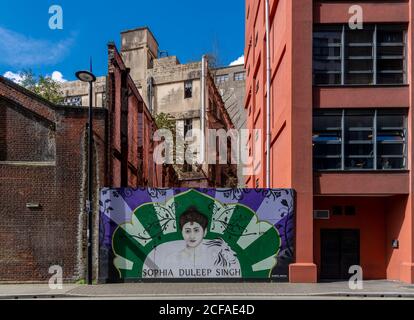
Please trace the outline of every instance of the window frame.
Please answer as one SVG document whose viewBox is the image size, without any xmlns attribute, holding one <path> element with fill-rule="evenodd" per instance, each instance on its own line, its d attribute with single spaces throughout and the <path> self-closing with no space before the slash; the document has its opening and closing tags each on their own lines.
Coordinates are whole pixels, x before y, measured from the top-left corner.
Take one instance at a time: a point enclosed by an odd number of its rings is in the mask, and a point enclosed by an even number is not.
<svg viewBox="0 0 414 320">
<path fill-rule="evenodd" d="M 407 53 L 408 47 L 408 29 L 407 25 L 402 23 L 396 24 L 383 24 L 373 23 L 371 24 L 366 24 L 368 29 L 372 31 L 372 40 L 368 43 L 351 43 L 347 40 L 347 36 L 352 30 L 346 27 L 346 24 L 318 24 L 314 26 L 313 35 L 313 52 L 312 57 L 313 65 L 312 69 L 313 75 L 313 85 L 322 87 L 349 86 L 408 86 L 408 80 L 407 74 L 408 70 L 408 57 Z M 315 62 L 322 59 L 321 56 L 316 60 L 315 48 L 330 48 L 333 47 L 340 47 L 340 54 L 339 58 L 341 62 L 340 71 L 332 70 L 321 71 L 315 72 Z M 372 79 L 371 83 L 349 83 L 346 77 L 350 74 L 369 74 L 366 72 L 359 72 L 355 71 L 349 72 L 348 65 L 350 61 L 356 61 L 359 60 L 366 60 L 372 61 L 372 71 L 368 73 L 372 75 Z M 322 46 L 316 46 L 315 36 L 317 32 L 341 32 L 341 42 L 330 44 L 326 47 Z M 379 42 L 379 33 L 382 31 L 391 31 L 402 32 L 403 42 Z M 367 47 L 372 46 L 372 58 L 369 60 L 367 56 L 352 55 L 350 60 L 347 56 L 348 48 L 359 47 Z M 378 63 L 385 60 L 402 61 L 403 70 L 381 70 Z M 394 47 L 396 46 L 403 46 L 402 56 L 384 55 L 380 55 L 379 51 L 381 47 Z M 337 83 L 319 83 L 315 80 L 317 75 L 328 75 L 330 74 L 340 74 L 340 81 Z M 381 74 L 402 74 L 402 82 L 386 83 L 380 83 L 380 79 Z M 327 55 L 327 61 L 332 60 L 337 60 L 339 59 L 330 59 L 330 55 Z"/>
<path fill-rule="evenodd" d="M 216 84 L 219 85 L 223 83 L 228 82 L 230 78 L 229 79 L 229 74 L 224 74 L 220 75 L 216 75 L 215 80 Z"/>
<path fill-rule="evenodd" d="M 193 80 L 187 80 L 185 81 L 184 82 L 184 99 L 188 99 L 192 98 L 193 90 Z"/>
<path fill-rule="evenodd" d="M 245 81 L 246 79 L 246 72 L 244 71 L 240 71 L 242 72 L 235 72 L 234 75 L 234 81 Z"/>
<path fill-rule="evenodd" d="M 191 134 L 191 132 L 193 128 L 193 119 L 191 118 L 187 118 L 185 119 L 184 120 L 184 136 L 186 137 L 189 131 Z"/>
<path fill-rule="evenodd" d="M 313 166 L 313 170 L 317 172 L 365 172 L 369 171 L 380 172 L 395 171 L 399 172 L 408 170 L 408 112 L 406 108 L 396 109 L 382 108 L 371 109 L 326 109 L 313 111 L 313 135 L 312 142 L 313 148 L 312 152 Z M 341 153 L 340 157 L 341 161 L 341 168 L 317 169 L 315 163 L 315 159 L 328 159 L 334 157 L 331 155 L 315 155 L 315 145 L 324 143 L 315 140 L 315 117 L 320 116 L 338 116 L 341 112 L 341 135 L 340 137 Z M 359 169 L 354 167 L 346 167 L 346 160 L 352 158 L 364 158 L 365 156 L 358 157 L 354 155 L 351 156 L 347 154 L 346 147 L 349 143 L 347 121 L 347 117 L 359 112 L 369 114 L 371 111 L 372 119 L 372 143 L 362 140 L 358 141 L 357 144 L 372 144 L 372 167 Z M 378 128 L 379 122 L 379 117 L 388 116 L 401 116 L 403 119 L 403 127 L 384 127 Z M 390 155 L 379 153 L 378 148 L 380 144 L 386 145 L 387 144 L 402 145 L 402 153 L 397 155 Z M 403 164 L 403 168 L 380 168 L 379 161 L 380 158 L 388 159 L 391 158 L 397 158 L 402 159 Z M 389 140 L 379 141 L 379 132 L 388 131 L 401 132 L 401 140 Z M 365 127 L 361 127 L 361 132 L 367 129 Z M 324 131 L 330 131 L 329 127 Z M 355 129 L 353 126 L 351 131 Z"/>
</svg>

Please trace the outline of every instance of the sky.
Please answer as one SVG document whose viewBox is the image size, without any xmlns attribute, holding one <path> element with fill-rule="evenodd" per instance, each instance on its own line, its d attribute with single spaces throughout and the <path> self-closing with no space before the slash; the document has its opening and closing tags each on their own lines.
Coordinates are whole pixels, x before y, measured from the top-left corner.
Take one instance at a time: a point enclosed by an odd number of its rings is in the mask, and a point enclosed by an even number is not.
<svg viewBox="0 0 414 320">
<path fill-rule="evenodd" d="M 120 49 L 120 31 L 144 26 L 148 26 L 158 40 L 160 50 L 166 50 L 170 56 L 176 55 L 181 63 L 200 60 L 203 54 L 212 53 L 218 57 L 218 63 L 223 66 L 236 62 L 243 62 L 244 42 L 244 0 L 177 0 L 173 1 L 161 0 L 124 0 L 120 1 L 92 0 L 5 0 L 0 11 L 0 75 L 12 77 L 20 71 L 31 69 L 37 75 L 51 76 L 60 81 L 75 80 L 75 71 L 89 68 L 89 57 L 93 58 L 93 71 L 98 76 L 107 74 L 107 42 L 114 41 Z M 63 29 L 52 30 L 49 26 L 49 21 L 57 11 L 48 12 L 52 5 L 59 5 L 62 10 Z"/>
</svg>

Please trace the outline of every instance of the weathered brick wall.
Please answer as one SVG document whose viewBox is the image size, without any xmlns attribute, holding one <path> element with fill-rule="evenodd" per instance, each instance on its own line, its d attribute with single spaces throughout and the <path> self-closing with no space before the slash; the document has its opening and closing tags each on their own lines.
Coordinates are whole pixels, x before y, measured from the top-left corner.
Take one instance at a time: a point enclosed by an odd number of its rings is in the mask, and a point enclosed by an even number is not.
<svg viewBox="0 0 414 320">
<path fill-rule="evenodd" d="M 53 120 L 56 149 L 55 163 L 42 161 L 49 158 L 31 156 L 38 154 L 37 150 L 48 143 L 50 132 L 40 130 L 41 134 L 37 134 L 36 128 L 44 123 L 37 117 L 24 116 L 25 112 L 29 111 L 33 104 L 20 105 L 10 102 L 10 99 L 23 104 L 28 102 L 26 94 L 18 90 L 10 90 L 7 97 L 8 101 L 3 101 L 1 112 L 3 118 L 0 133 L 4 138 L 3 143 L 8 150 L 14 149 L 14 162 L 0 161 L 0 239 L 1 243 L 0 258 L 0 281 L 47 281 L 50 276 L 48 272 L 50 265 L 62 265 L 64 279 L 69 282 L 85 277 L 86 241 L 86 216 L 84 211 L 87 189 L 86 125 L 88 116 L 86 108 L 54 107 L 46 106 L 49 110 L 46 114 Z M 96 178 L 94 190 L 94 206 L 98 210 L 98 189 L 107 183 L 105 172 L 107 168 L 106 137 L 105 126 L 106 110 L 96 110 L 94 117 L 95 145 L 95 166 Z M 98 223 L 95 215 L 95 239 L 98 239 Z M 28 202 L 38 204 L 39 208 L 31 209 L 27 207 Z M 6 91 L 0 82 L 0 90 Z M 31 150 L 30 143 L 36 144 Z M 3 116 L 7 113 L 7 119 Z M 3 132 L 7 129 L 7 135 Z"/>
<path fill-rule="evenodd" d="M 56 166 L 31 166 L 17 165 L 13 166 L 0 164 L 0 239 L 1 243 L 0 258 L 0 281 L 11 280 L 29 281 L 46 279 L 49 266 L 64 263 L 64 258 L 59 247 L 64 241 L 65 230 L 68 230 L 64 219 L 56 219 L 57 206 L 55 201 L 56 197 L 56 187 L 55 180 L 50 178 L 56 175 Z M 25 204 L 32 202 L 41 204 L 41 209 L 27 209 Z M 57 235 L 54 229 L 59 229 Z"/>
<path fill-rule="evenodd" d="M 10 105 L 7 107 L 5 101 L 0 101 L 0 161 L 55 161 L 55 138 L 54 123 L 48 122 L 47 120 L 41 121 L 35 118 L 29 113 L 22 109 L 17 108 Z"/>
</svg>

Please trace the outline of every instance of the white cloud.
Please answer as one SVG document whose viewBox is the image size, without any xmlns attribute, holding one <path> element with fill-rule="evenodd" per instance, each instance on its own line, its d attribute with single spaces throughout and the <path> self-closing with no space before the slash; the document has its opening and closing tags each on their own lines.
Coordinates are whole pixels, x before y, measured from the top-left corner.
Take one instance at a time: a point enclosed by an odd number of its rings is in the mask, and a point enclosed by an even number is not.
<svg viewBox="0 0 414 320">
<path fill-rule="evenodd" d="M 68 53 L 70 48 L 74 42 L 74 37 L 67 38 L 56 43 L 47 40 L 31 38 L 19 33 L 0 27 L 0 46 L 1 50 L 0 59 L 0 63 L 16 67 L 28 67 L 42 65 L 52 65 L 62 60 Z"/>
<path fill-rule="evenodd" d="M 62 73 L 58 71 L 54 71 L 52 74 L 51 78 L 56 81 L 62 83 L 67 81 L 68 80 L 64 79 Z"/>
<path fill-rule="evenodd" d="M 244 55 L 241 56 L 236 60 L 230 63 L 230 66 L 232 66 L 244 64 Z"/>
<path fill-rule="evenodd" d="M 3 76 L 8 79 L 13 81 L 14 82 L 18 84 L 21 84 L 22 80 L 23 80 L 21 76 L 17 73 L 14 73 L 10 71 L 7 71 Z"/>
<path fill-rule="evenodd" d="M 22 80 L 23 80 L 21 76 L 20 77 L 20 72 L 15 73 L 11 71 L 6 71 L 3 76 L 6 78 L 7 78 L 18 84 L 21 84 Z M 67 81 L 63 76 L 61 72 L 57 71 L 54 71 L 51 76 L 49 75 L 45 76 L 48 77 L 49 77 L 58 82 L 63 83 Z"/>
</svg>

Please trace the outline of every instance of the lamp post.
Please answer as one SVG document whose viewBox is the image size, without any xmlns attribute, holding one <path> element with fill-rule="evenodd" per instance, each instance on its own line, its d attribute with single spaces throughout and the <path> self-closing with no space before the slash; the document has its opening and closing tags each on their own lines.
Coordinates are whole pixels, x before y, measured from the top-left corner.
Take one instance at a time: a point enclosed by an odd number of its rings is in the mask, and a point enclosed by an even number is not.
<svg viewBox="0 0 414 320">
<path fill-rule="evenodd" d="M 88 197 L 87 201 L 86 206 L 88 217 L 87 239 L 88 247 L 88 284 L 91 285 L 92 283 L 92 237 L 93 233 L 92 216 L 93 211 L 92 208 L 92 203 L 93 173 L 93 121 L 92 98 L 92 92 L 93 84 L 96 80 L 96 76 L 88 71 L 76 71 L 76 76 L 80 81 L 89 83 L 89 108 L 88 141 Z"/>
</svg>

